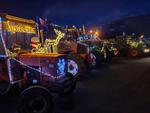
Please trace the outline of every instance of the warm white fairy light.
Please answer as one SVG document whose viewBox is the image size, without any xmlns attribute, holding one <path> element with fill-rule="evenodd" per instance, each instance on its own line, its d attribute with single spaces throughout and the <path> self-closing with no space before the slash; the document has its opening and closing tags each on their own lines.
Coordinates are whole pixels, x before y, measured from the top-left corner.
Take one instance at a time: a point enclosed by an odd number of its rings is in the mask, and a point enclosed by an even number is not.
<svg viewBox="0 0 150 113">
<path fill-rule="evenodd" d="M 51 78 L 51 80 L 55 80 L 63 76 L 64 75 L 60 76 L 54 76 L 48 73 L 46 73 L 42 71 L 40 70 L 42 69 L 37 69 L 30 66 L 20 61 L 15 58 L 16 54 L 13 53 L 9 51 L 6 47 L 5 41 L 4 40 L 2 35 L 1 33 L 1 38 L 0 38 L 2 41 L 6 54 L 7 55 L 2 55 L 9 58 L 7 60 L 8 71 L 9 75 L 10 83 L 13 84 L 16 82 L 14 80 L 13 82 L 13 77 L 11 69 L 11 62 L 10 64 L 11 60 L 13 60 L 17 62 L 21 65 L 32 70 L 40 73 L 45 76 L 47 76 Z"/>
<path fill-rule="evenodd" d="M 64 36 L 64 35 L 65 34 L 60 31 L 55 29 L 54 30 L 57 35 L 56 39 L 55 40 L 47 39 L 46 39 L 43 47 L 42 48 L 40 44 L 36 45 L 38 46 L 31 51 L 34 53 L 58 53 L 57 48 L 58 45 L 60 41 Z"/>
</svg>

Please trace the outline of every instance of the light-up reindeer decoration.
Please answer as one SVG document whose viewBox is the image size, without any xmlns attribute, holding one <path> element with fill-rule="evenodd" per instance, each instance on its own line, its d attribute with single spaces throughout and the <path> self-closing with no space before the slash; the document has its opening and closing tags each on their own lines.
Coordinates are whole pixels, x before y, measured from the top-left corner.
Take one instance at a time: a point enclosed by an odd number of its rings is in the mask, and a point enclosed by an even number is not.
<svg viewBox="0 0 150 113">
<path fill-rule="evenodd" d="M 54 29 L 54 30 L 57 35 L 56 39 L 50 40 L 52 39 L 46 39 L 43 46 L 40 45 L 42 44 L 38 44 L 35 46 L 36 47 L 32 49 L 32 52 L 37 53 L 58 53 L 58 51 L 57 47 L 60 41 L 64 36 L 64 32 L 63 34 L 61 31 Z"/>
</svg>

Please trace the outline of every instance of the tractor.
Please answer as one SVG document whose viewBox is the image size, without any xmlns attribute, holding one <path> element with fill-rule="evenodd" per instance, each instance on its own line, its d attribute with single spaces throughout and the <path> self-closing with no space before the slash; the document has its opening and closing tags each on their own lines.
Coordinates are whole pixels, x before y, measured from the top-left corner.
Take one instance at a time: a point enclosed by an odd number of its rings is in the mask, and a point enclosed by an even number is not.
<svg viewBox="0 0 150 113">
<path fill-rule="evenodd" d="M 59 41 L 61 42 L 59 43 L 58 47 L 59 51 L 57 52 L 62 53 L 66 53 L 68 54 L 68 58 L 70 63 L 70 67 L 68 69 L 69 72 L 73 72 L 73 74 L 77 76 L 77 77 L 81 75 L 82 75 L 95 67 L 96 63 L 96 58 L 92 52 L 91 53 L 89 45 L 81 42 L 76 39 L 80 36 L 80 32 L 76 29 L 78 28 L 73 27 L 71 28 L 66 28 L 64 29 L 65 35 L 63 39 Z M 72 60 L 72 59 L 77 62 L 77 64 L 73 63 Z M 76 70 L 78 66 L 78 73 Z"/>
<path fill-rule="evenodd" d="M 94 66 L 98 66 L 104 63 L 109 63 L 111 61 L 112 57 L 112 49 L 109 43 L 103 39 L 100 38 L 98 31 L 94 33 L 90 31 L 90 34 L 86 33 L 79 34 L 78 39 L 77 37 L 78 42 L 86 44 L 89 46 L 90 51 L 93 55 L 94 57 L 95 55 L 95 59 L 96 65 Z M 80 31 L 84 31 L 86 30 L 82 30 Z"/>
<path fill-rule="evenodd" d="M 17 88 L 17 89 L 21 90 L 19 98 L 17 113 L 53 113 L 53 99 L 52 92 L 61 95 L 66 95 L 71 93 L 75 89 L 76 85 L 76 80 L 74 76 L 70 72 L 69 74 L 67 70 L 68 64 L 67 57 L 65 54 L 51 53 L 43 53 L 39 52 L 39 53 L 34 52 L 33 45 L 37 45 L 36 37 L 39 37 L 41 34 L 38 29 L 36 22 L 32 20 L 21 18 L 9 15 L 4 13 L 0 13 L 0 95 L 5 95 L 9 93 L 13 87 Z M 58 30 L 57 33 L 61 33 Z M 44 48 L 44 45 L 41 46 Z"/>
<path fill-rule="evenodd" d="M 149 41 L 144 38 L 143 35 L 139 36 L 133 36 L 128 35 L 124 36 L 119 36 L 115 38 L 115 43 L 112 45 L 116 45 L 112 47 L 115 49 L 116 49 L 117 55 L 120 56 L 127 56 L 133 58 L 142 56 L 146 56 L 150 54 L 150 48 L 149 44 L 150 45 Z"/>
<path fill-rule="evenodd" d="M 43 44 L 40 42 L 34 50 L 33 48 L 33 52 L 38 53 L 49 53 L 60 54 L 64 54 L 67 56 L 68 66 L 67 71 L 73 75 L 77 78 L 77 79 L 81 77 L 79 76 L 85 74 L 88 70 L 92 69 L 92 68 L 95 64 L 95 58 L 89 50 L 89 46 L 85 44 L 77 42 L 73 37 L 73 34 L 69 32 L 66 32 L 65 29 L 60 26 L 53 24 L 46 24 L 44 27 L 40 27 L 40 33 L 41 31 L 43 35 L 44 33 L 44 37 L 42 37 L 42 35 L 40 40 L 43 40 Z"/>
</svg>

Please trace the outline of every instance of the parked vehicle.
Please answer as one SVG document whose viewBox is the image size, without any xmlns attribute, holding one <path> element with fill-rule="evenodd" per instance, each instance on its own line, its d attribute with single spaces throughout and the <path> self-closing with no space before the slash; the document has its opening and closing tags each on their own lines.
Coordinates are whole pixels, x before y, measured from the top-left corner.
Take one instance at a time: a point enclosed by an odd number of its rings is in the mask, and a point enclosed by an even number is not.
<svg viewBox="0 0 150 113">
<path fill-rule="evenodd" d="M 145 56 L 149 55 L 150 51 L 149 45 L 150 45 L 149 41 L 145 39 L 143 38 L 145 37 L 134 36 L 134 37 L 129 35 L 127 36 L 122 37 L 120 36 L 121 37 L 116 37 L 115 40 L 116 41 L 115 44 L 116 46 L 114 47 L 117 51 L 118 54 L 116 55 L 123 56 L 128 56 L 133 58 L 136 57 Z"/>
<path fill-rule="evenodd" d="M 61 95 L 65 95 L 71 93 L 75 89 L 76 85 L 76 80 L 73 75 L 67 72 L 68 63 L 67 60 L 67 56 L 63 54 L 53 53 L 54 54 L 48 53 L 36 53 L 31 50 L 35 49 L 31 46 L 31 41 L 33 37 L 38 37 L 39 33 L 36 22 L 32 20 L 16 17 L 6 14 L 1 13 L 0 16 L 0 94 L 3 95 L 7 94 L 10 90 L 12 86 L 22 90 L 20 96 L 20 100 L 18 108 L 18 113 L 52 113 L 53 109 L 53 101 L 51 93 L 56 93 Z"/>
</svg>

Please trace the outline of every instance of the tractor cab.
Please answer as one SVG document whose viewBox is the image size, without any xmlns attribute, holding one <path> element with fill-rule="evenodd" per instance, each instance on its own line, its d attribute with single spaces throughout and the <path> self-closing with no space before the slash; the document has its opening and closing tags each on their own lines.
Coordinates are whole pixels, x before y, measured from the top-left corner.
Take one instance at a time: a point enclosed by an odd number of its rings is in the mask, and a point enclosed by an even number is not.
<svg viewBox="0 0 150 113">
<path fill-rule="evenodd" d="M 22 66 L 17 62 L 12 58 L 14 58 L 18 59 L 18 54 L 21 52 L 25 52 L 31 50 L 30 42 L 32 37 L 35 36 L 36 36 L 36 32 L 34 28 L 35 22 L 31 20 L 22 19 L 17 17 L 14 17 L 6 14 L 0 13 L 0 92 L 1 94 L 5 93 L 8 89 L 8 88 L 14 84 L 20 83 L 23 79 L 23 73 L 22 75 L 23 70 Z"/>
<path fill-rule="evenodd" d="M 21 94 L 20 103 L 18 109 L 18 113 L 29 113 L 37 111 L 41 113 L 49 112 L 51 113 L 53 108 L 52 105 L 52 99 L 51 92 L 59 94 L 64 95 L 71 93 L 75 89 L 76 85 L 76 80 L 72 74 L 68 73 L 66 68 L 68 64 L 66 59 L 66 55 L 62 54 L 54 53 L 58 51 L 56 47 L 59 40 L 63 37 L 63 33 L 58 30 L 54 30 L 58 38 L 50 40 L 44 35 L 48 34 L 42 34 L 42 29 L 40 29 L 35 21 L 16 17 L 5 14 L 0 14 L 0 95 L 7 94 L 11 87 L 15 86 L 16 87 L 23 90 Z M 38 102 L 34 100 L 38 98 L 37 97 L 43 98 Z M 31 105 L 33 99 L 35 103 Z M 42 39 L 42 35 L 46 39 Z M 35 107 L 40 105 L 40 108 Z M 46 103 L 41 105 L 42 102 Z M 52 50 L 54 52 L 48 52 Z"/>
</svg>

